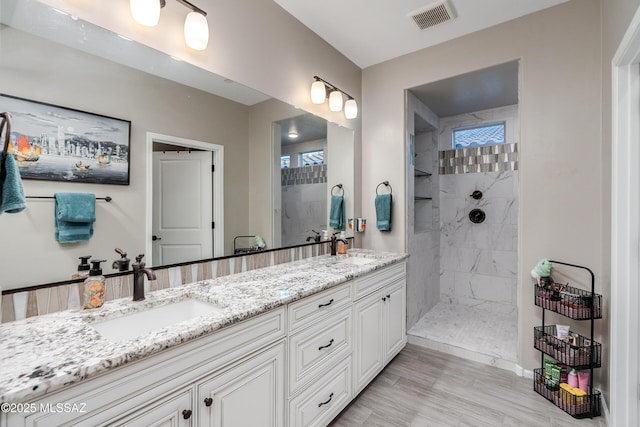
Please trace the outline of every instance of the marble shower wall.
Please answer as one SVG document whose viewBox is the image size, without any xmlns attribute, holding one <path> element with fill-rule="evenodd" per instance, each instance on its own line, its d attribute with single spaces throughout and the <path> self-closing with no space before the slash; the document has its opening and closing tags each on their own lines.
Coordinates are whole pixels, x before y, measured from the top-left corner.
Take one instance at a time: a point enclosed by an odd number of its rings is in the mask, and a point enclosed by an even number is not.
<svg viewBox="0 0 640 427">
<path fill-rule="evenodd" d="M 518 171 L 513 171 L 440 175 L 440 211 L 441 225 L 440 248 L 440 279 L 441 299 L 459 303 L 475 305 L 482 302 L 493 302 L 515 306 L 517 294 L 517 235 L 518 199 Z M 475 208 L 484 209 L 487 219 L 481 224 L 473 224 L 468 217 L 469 212 Z M 476 200 L 469 196 L 475 190 L 481 190 L 485 196 L 480 200 Z"/>
<path fill-rule="evenodd" d="M 475 167 L 455 169 L 439 176 L 440 222 L 440 298 L 445 301 L 470 305 L 490 305 L 493 310 L 513 311 L 517 304 L 517 269 L 519 186 L 517 147 L 519 131 L 517 117 L 517 105 L 441 119 L 440 150 L 451 150 L 451 128 L 505 120 L 507 129 L 505 145 L 499 151 L 510 154 L 490 155 L 489 167 L 480 169 Z M 473 224 L 468 217 L 469 212 L 475 208 L 483 209 L 487 216 L 482 224 Z M 471 148 L 468 156 L 460 150 L 455 150 L 465 162 L 473 162 Z M 483 192 L 483 198 L 477 201 L 470 196 L 475 189 Z M 482 147 L 482 149 L 495 151 L 495 147 Z M 488 170 L 492 172 L 474 172 L 477 170 Z"/>
<path fill-rule="evenodd" d="M 327 165 L 318 165 L 286 169 L 281 170 L 281 177 L 282 223 L 281 228 L 282 238 L 281 242 L 282 246 L 290 246 L 305 243 L 306 238 L 314 234 L 312 230 L 320 231 L 327 228 Z"/>
</svg>

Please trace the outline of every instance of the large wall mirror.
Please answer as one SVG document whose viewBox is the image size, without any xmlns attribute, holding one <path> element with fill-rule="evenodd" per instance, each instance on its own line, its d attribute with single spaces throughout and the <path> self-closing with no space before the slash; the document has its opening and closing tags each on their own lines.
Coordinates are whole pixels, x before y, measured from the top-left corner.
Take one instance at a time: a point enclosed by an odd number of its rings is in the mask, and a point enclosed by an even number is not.
<svg viewBox="0 0 640 427">
<path fill-rule="evenodd" d="M 327 228 L 331 188 L 338 183 L 343 185 L 347 217 L 353 217 L 353 190 L 354 132 L 234 82 L 232 76 L 219 76 L 60 12 L 34 0 L 3 0 L 0 6 L 0 93 L 72 109 L 131 121 L 130 158 L 130 182 L 129 186 L 31 180 L 23 180 L 26 196 L 51 196 L 57 192 L 81 192 L 113 197 L 112 203 L 97 201 L 94 234 L 87 243 L 61 244 L 54 239 L 54 201 L 49 199 L 28 199 L 28 208 L 21 214 L 0 216 L 1 257 L 4 270 L 0 286 L 4 290 L 69 279 L 75 271 L 79 256 L 90 255 L 95 259 L 106 259 L 105 273 L 114 272 L 115 248 L 122 248 L 132 260 L 138 253 L 154 254 L 146 262 L 156 265 L 229 255 L 251 245 L 237 236 L 260 236 L 268 249 L 305 243 L 317 232 Z M 173 251 L 167 250 L 165 260 L 157 257 L 163 237 L 153 223 L 163 206 L 158 206 L 154 175 L 161 169 L 164 173 L 164 208 L 174 211 L 165 214 L 165 223 L 184 221 L 179 227 L 191 228 L 194 223 L 216 222 L 215 227 L 196 232 L 212 243 L 210 248 L 194 249 L 192 242 L 177 243 Z M 25 135 L 33 145 L 39 145 L 41 135 Z M 300 142 L 292 143 L 289 135 L 296 131 Z M 213 163 L 219 176 L 214 178 L 209 170 Z M 209 176 L 195 170 L 208 167 Z M 171 167 L 159 166 L 163 157 Z M 209 179 L 211 186 L 200 185 Z"/>
</svg>

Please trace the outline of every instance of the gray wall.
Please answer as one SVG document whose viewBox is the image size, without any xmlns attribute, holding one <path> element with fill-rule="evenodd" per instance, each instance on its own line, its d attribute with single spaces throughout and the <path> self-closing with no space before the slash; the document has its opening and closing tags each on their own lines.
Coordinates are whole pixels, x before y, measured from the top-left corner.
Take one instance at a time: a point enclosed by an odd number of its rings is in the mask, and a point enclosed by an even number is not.
<svg viewBox="0 0 640 427">
<path fill-rule="evenodd" d="M 375 216 L 373 200 L 364 198 L 375 193 L 375 185 L 386 178 L 394 185 L 395 205 L 394 220 L 397 232 L 386 234 L 367 231 L 364 242 L 365 247 L 384 247 L 389 250 L 404 251 L 407 246 L 405 235 L 405 170 L 407 155 L 405 133 L 404 88 L 417 86 L 494 65 L 520 59 L 520 117 L 521 121 L 520 174 L 519 256 L 518 293 L 518 363 L 529 370 L 539 365 L 540 354 L 532 348 L 533 327 L 540 322 L 540 310 L 533 305 L 533 291 L 528 272 L 542 257 L 579 262 L 592 267 L 599 278 L 598 291 L 602 291 L 602 277 L 604 266 L 602 225 L 604 219 L 601 199 L 610 191 L 602 184 L 601 141 L 601 69 L 600 0 L 580 0 L 570 2 L 368 68 L 363 71 L 363 140 L 367 141 L 367 150 L 362 151 L 363 177 L 363 216 L 371 218 Z M 563 207 L 553 210 L 535 208 L 542 199 L 549 205 Z M 606 368 L 598 371 L 598 383 L 609 374 Z M 576 153 L 580 154 L 580 162 L 576 162 Z"/>
</svg>

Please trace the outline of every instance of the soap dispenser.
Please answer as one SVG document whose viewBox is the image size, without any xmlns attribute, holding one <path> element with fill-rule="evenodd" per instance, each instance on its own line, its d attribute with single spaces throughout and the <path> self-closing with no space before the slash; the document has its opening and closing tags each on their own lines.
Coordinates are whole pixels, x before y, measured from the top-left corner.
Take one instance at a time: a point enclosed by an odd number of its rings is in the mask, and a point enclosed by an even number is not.
<svg viewBox="0 0 640 427">
<path fill-rule="evenodd" d="M 77 268 L 77 273 L 73 274 L 71 278 L 75 280 L 76 279 L 84 279 L 89 276 L 90 266 L 88 262 L 88 261 L 91 257 L 90 255 L 88 256 L 80 256 L 79 258 L 81 261 Z"/>
<path fill-rule="evenodd" d="M 84 284 L 83 306 L 86 309 L 100 308 L 104 303 L 105 297 L 105 277 L 102 275 L 101 262 L 105 262 L 105 260 L 91 260 L 91 268 L 89 272 L 89 276 L 85 279 Z"/>
<path fill-rule="evenodd" d="M 346 242 L 346 238 L 345 231 L 341 231 L 339 237 L 337 249 L 337 253 L 340 254 L 347 254 L 348 245 L 344 242 Z"/>
</svg>

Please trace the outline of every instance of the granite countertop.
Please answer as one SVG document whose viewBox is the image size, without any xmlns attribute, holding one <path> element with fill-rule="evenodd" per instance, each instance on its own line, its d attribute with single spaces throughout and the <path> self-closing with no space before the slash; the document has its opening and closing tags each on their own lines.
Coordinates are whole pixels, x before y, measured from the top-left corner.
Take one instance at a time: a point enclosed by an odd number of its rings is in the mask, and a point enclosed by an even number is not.
<svg viewBox="0 0 640 427">
<path fill-rule="evenodd" d="M 134 302 L 127 298 L 106 302 L 102 308 L 91 310 L 71 310 L 0 324 L 0 402 L 25 402 L 110 369 L 137 360 L 260 314 L 405 259 L 408 255 L 360 249 L 350 249 L 347 255 L 315 257 L 149 293 L 144 301 Z M 182 300 L 193 298 L 218 305 L 221 309 L 210 316 L 201 317 L 156 330 L 126 341 L 113 341 L 103 338 L 90 324 Z M 376 261 L 363 265 L 342 261 L 352 256 L 372 258 Z"/>
</svg>

